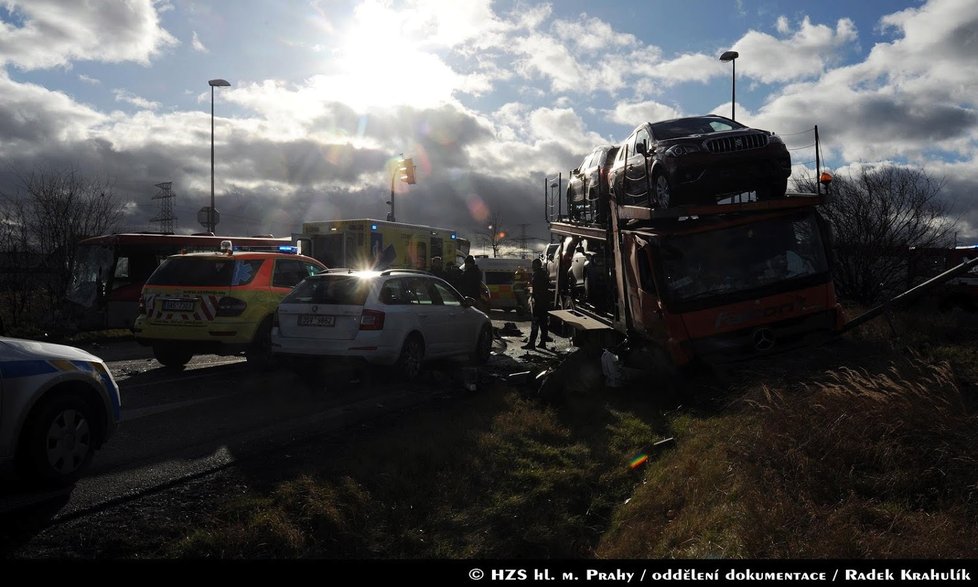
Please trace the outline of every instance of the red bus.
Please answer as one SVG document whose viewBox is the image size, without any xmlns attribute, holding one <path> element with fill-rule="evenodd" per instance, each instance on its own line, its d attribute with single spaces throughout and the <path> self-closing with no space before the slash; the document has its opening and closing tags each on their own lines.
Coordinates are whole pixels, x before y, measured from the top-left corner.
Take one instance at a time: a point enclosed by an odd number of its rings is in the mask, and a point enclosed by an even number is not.
<svg viewBox="0 0 978 587">
<path fill-rule="evenodd" d="M 289 238 L 198 235 L 182 235 L 162 233 L 122 233 L 88 238 L 79 242 L 74 272 L 67 296 L 70 307 L 70 318 L 80 330 L 115 328 L 130 328 L 137 314 L 138 303 L 143 284 L 165 257 L 183 252 L 219 250 L 221 241 L 230 240 L 235 248 L 241 247 L 271 249 L 277 247 L 289 247 L 293 244 Z"/>
</svg>

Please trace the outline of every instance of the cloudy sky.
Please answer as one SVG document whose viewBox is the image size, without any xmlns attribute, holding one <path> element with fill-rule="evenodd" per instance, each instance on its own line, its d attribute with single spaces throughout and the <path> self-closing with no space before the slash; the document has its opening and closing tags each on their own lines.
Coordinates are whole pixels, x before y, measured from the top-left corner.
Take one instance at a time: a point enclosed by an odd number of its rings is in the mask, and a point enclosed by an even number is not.
<svg viewBox="0 0 978 587">
<path fill-rule="evenodd" d="M 738 50 L 736 119 L 784 135 L 798 169 L 815 167 L 811 130 L 818 125 L 823 154 L 834 171 L 883 161 L 919 167 L 946 181 L 945 196 L 962 220 L 960 235 L 978 237 L 978 3 L 968 0 L 859 2 L 828 0 L 557 1 L 546 3 L 521 0 L 238 0 L 232 1 L 135 0 L 0 0 L 0 193 L 16 194 L 18 177 L 33 171 L 73 169 L 113 180 L 117 194 L 128 203 L 124 229 L 154 229 L 156 182 L 173 181 L 178 232 L 200 231 L 196 213 L 210 199 L 210 79 L 224 78 L 232 85 L 215 91 L 216 201 L 221 214 L 219 234 L 287 233 L 298 230 L 302 221 L 387 216 L 392 162 L 403 153 L 417 164 L 417 185 L 397 184 L 397 220 L 454 228 L 472 237 L 495 211 L 514 234 L 524 222 L 528 235 L 544 237 L 544 178 L 574 168 L 594 144 L 619 142 L 642 121 L 713 112 L 730 115 L 731 66 L 717 59 L 727 49 Z"/>
</svg>

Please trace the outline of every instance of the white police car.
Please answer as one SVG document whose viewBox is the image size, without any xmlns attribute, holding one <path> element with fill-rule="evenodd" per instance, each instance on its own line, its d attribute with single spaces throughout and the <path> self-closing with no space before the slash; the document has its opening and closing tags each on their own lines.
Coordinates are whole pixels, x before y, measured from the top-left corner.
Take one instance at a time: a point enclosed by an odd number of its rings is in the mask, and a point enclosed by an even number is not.
<svg viewBox="0 0 978 587">
<path fill-rule="evenodd" d="M 0 337 L 0 464 L 16 463 L 21 471 L 29 477 L 46 483 L 65 484 L 73 482 L 90 462 L 95 451 L 111 436 L 119 422 L 121 405 L 119 389 L 104 362 L 98 357 L 75 347 L 28 340 Z"/>
</svg>

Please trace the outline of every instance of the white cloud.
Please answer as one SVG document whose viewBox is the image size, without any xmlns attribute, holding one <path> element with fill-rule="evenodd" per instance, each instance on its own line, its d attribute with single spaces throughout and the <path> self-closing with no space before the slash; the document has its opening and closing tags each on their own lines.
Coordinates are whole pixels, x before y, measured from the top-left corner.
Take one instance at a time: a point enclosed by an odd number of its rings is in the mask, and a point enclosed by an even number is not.
<svg viewBox="0 0 978 587">
<path fill-rule="evenodd" d="M 21 156 L 43 154 L 45 150 L 55 148 L 59 145 L 87 139 L 92 128 L 103 120 L 104 116 L 91 108 L 77 103 L 64 93 L 51 91 L 38 85 L 14 82 L 0 71 L 0 94 L 4 97 L 0 106 L 0 136 L 5 137 L 0 143 L 0 159 L 8 160 L 15 155 Z"/>
<path fill-rule="evenodd" d="M 554 31 L 558 38 L 569 44 L 578 46 L 583 56 L 589 55 L 591 61 L 599 61 L 615 47 L 632 47 L 639 43 L 634 35 L 616 31 L 608 23 L 597 18 L 582 14 L 578 21 L 557 20 L 554 24 Z"/>
<path fill-rule="evenodd" d="M 155 110 L 160 107 L 160 103 L 140 97 L 126 90 L 120 89 L 114 89 L 113 94 L 116 101 L 128 103 L 136 106 L 142 109 L 149 110 Z"/>
<path fill-rule="evenodd" d="M 195 51 L 203 53 L 208 53 L 209 51 L 207 48 L 199 38 L 197 31 L 192 31 L 192 47 Z"/>
<path fill-rule="evenodd" d="M 79 74 L 78 79 L 82 82 L 86 84 L 96 86 L 101 85 L 101 81 L 97 79 L 87 75 Z"/>
<path fill-rule="evenodd" d="M 653 65 L 649 65 L 641 70 L 649 76 L 670 84 L 685 82 L 706 82 L 711 78 L 729 74 L 729 66 L 719 61 L 717 56 L 713 56 L 701 54 L 684 54 L 672 59 Z"/>
<path fill-rule="evenodd" d="M 159 19 L 152 0 L 119 0 L 79 3 L 56 0 L 6 0 L 7 10 L 20 16 L 24 25 L 18 26 L 0 22 L 0 65 L 11 64 L 24 69 L 39 69 L 70 65 L 72 61 L 87 60 L 111 62 L 130 61 L 145 63 L 166 47 L 177 44 L 176 39 L 160 26 Z"/>
<path fill-rule="evenodd" d="M 790 25 L 789 21 L 787 17 L 782 15 L 777 18 L 776 25 L 776 29 L 779 34 L 783 35 L 787 35 L 790 31 Z"/>
<path fill-rule="evenodd" d="M 791 36 L 790 24 L 783 17 L 778 20 L 778 30 L 785 38 L 777 38 L 769 34 L 753 30 L 744 35 L 732 48 L 741 54 L 737 62 L 738 74 L 767 83 L 787 82 L 818 77 L 829 67 L 837 63 L 842 52 L 859 39 L 854 23 L 849 19 L 839 19 L 834 29 L 825 25 L 813 24 L 806 15 Z"/>
<path fill-rule="evenodd" d="M 644 122 L 666 120 L 683 116 L 683 112 L 671 106 L 652 101 L 646 101 L 638 103 L 619 103 L 608 115 L 608 120 L 631 127 L 635 127 Z"/>
</svg>

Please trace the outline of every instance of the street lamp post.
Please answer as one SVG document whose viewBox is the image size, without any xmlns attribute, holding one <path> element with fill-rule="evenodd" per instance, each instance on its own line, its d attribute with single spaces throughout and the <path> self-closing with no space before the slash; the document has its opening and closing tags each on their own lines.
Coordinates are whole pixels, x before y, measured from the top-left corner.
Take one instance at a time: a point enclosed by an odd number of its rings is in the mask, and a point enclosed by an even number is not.
<svg viewBox="0 0 978 587">
<path fill-rule="evenodd" d="M 212 91 L 211 102 L 211 192 L 210 205 L 208 217 L 209 232 L 216 233 L 216 225 L 214 213 L 215 209 L 214 172 L 214 99 L 215 87 L 227 87 L 231 85 L 228 81 L 221 79 L 214 79 L 208 81 Z"/>
<path fill-rule="evenodd" d="M 732 94 L 731 115 L 731 119 L 735 121 L 735 98 L 736 100 L 735 86 L 736 68 L 735 63 L 740 54 L 736 51 L 725 51 L 720 57 L 720 62 L 725 62 L 730 61 L 732 65 Z"/>
</svg>

